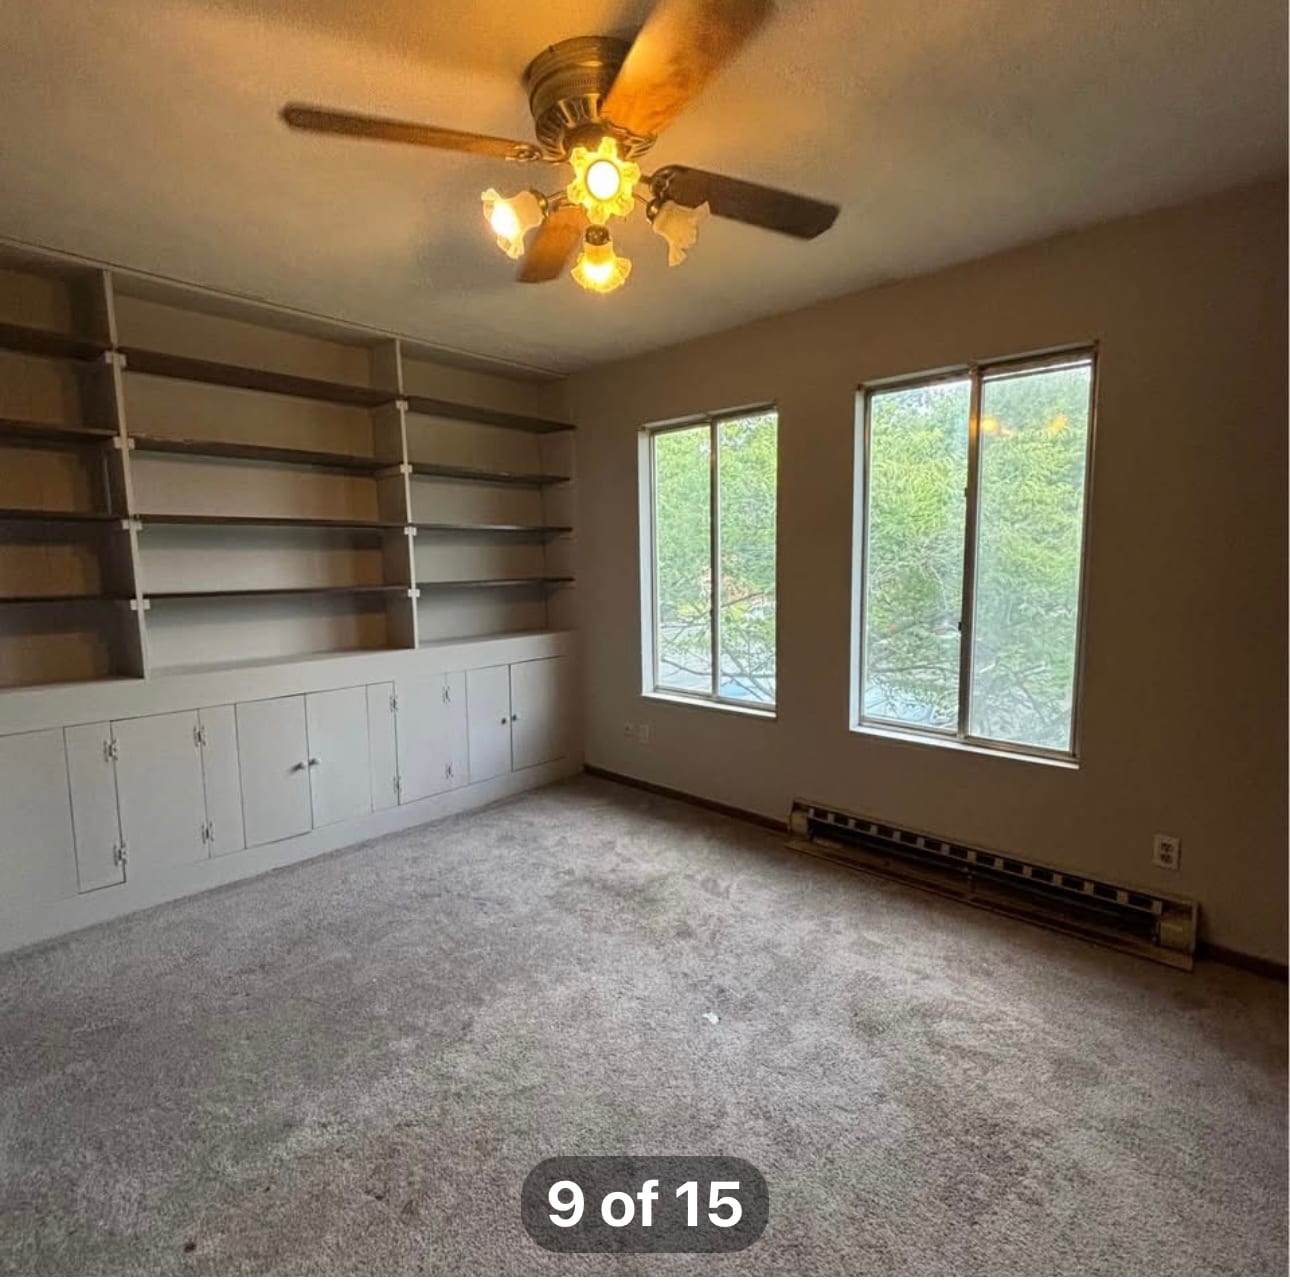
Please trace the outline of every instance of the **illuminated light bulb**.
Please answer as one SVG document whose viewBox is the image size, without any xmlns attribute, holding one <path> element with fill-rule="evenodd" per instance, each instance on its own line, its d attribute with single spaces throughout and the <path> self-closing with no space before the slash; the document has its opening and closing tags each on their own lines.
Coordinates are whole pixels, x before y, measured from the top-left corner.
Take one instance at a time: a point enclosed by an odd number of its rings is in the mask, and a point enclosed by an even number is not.
<svg viewBox="0 0 1290 1288">
<path fill-rule="evenodd" d="M 585 182 L 588 190 L 593 197 L 602 202 L 611 201 L 617 194 L 621 185 L 621 177 L 618 168 L 613 162 L 606 159 L 597 159 L 586 169 Z"/>
<path fill-rule="evenodd" d="M 582 206 L 592 224 L 603 225 L 612 217 L 627 217 L 635 206 L 634 189 L 641 175 L 640 166 L 620 157 L 617 144 L 613 136 L 605 135 L 595 150 L 575 145 L 568 159 L 574 175 L 565 192 L 570 203 Z"/>
<path fill-rule="evenodd" d="M 707 202 L 693 208 L 683 206 L 673 201 L 665 201 L 649 216 L 652 230 L 668 243 L 668 266 L 674 267 L 685 261 L 688 250 L 695 244 L 698 234 L 698 224 L 710 214 L 710 208 Z"/>
<path fill-rule="evenodd" d="M 493 188 L 481 193 L 484 214 L 496 238 L 498 246 L 513 260 L 523 256 L 525 238 L 528 232 L 542 223 L 545 216 L 545 199 L 539 194 L 530 190 L 522 191 L 509 198 L 505 198 Z"/>
<path fill-rule="evenodd" d="M 572 270 L 573 279 L 583 288 L 594 293 L 609 293 L 623 285 L 630 273 L 632 263 L 627 258 L 616 255 L 611 238 L 605 228 L 593 225 L 586 232 L 583 250 Z"/>
</svg>

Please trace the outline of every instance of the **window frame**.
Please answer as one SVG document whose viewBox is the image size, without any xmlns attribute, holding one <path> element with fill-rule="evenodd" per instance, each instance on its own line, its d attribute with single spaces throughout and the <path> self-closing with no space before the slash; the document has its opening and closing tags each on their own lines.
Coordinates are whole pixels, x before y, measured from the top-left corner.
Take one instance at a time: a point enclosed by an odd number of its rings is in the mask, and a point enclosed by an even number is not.
<svg viewBox="0 0 1290 1288">
<path fill-rule="evenodd" d="M 866 382 L 858 385 L 854 483 L 851 694 L 850 731 L 876 734 L 920 743 L 995 753 L 1009 757 L 1078 766 L 1081 747 L 1089 559 L 1100 358 L 1097 340 L 1012 357 L 976 361 L 912 375 Z M 1001 739 L 987 738 L 969 733 L 980 507 L 980 413 L 983 384 L 991 377 L 1079 365 L 1090 364 L 1089 410 L 1080 537 L 1079 574 L 1070 736 L 1066 750 Z M 959 681 L 956 729 L 946 730 L 864 714 L 865 637 L 869 594 L 870 452 L 871 395 L 970 379 L 967 469 L 965 483 L 963 583 L 960 605 Z"/>
<path fill-rule="evenodd" d="M 765 403 L 647 425 L 640 432 L 642 483 L 641 527 L 648 531 L 648 539 L 642 542 L 642 611 L 648 626 L 647 640 L 642 650 L 642 696 L 774 718 L 777 711 L 780 632 L 779 596 L 779 409 L 776 403 Z M 721 555 L 719 426 L 724 422 L 773 413 L 776 421 L 775 638 L 776 703 L 720 695 L 721 604 L 719 571 Z M 707 427 L 709 438 L 709 554 L 712 582 L 710 613 L 712 683 L 707 691 L 666 686 L 659 682 L 659 654 L 657 480 L 655 441 L 662 435 Z"/>
</svg>

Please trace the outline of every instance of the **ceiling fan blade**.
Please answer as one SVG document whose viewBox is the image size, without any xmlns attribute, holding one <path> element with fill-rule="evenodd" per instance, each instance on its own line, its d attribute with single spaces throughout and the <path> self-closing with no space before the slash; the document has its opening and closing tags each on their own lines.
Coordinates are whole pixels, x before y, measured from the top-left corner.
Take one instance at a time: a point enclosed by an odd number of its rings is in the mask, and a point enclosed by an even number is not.
<svg viewBox="0 0 1290 1288">
<path fill-rule="evenodd" d="M 540 148 L 531 143 L 352 113 L 291 102 L 281 110 L 282 119 L 294 129 L 352 137 L 409 144 L 488 156 L 506 160 L 530 162 L 543 160 Z"/>
<path fill-rule="evenodd" d="M 580 206 L 565 205 L 554 208 L 537 231 L 517 271 L 517 281 L 535 283 L 553 280 L 559 276 L 581 242 L 588 224 L 587 216 Z"/>
<path fill-rule="evenodd" d="M 659 0 L 632 45 L 600 110 L 611 123 L 639 135 L 655 136 L 663 130 L 766 22 L 772 11 L 772 0 Z"/>
<path fill-rule="evenodd" d="M 653 179 L 653 188 L 660 200 L 670 200 L 687 207 L 697 207 L 706 201 L 712 214 L 804 239 L 815 238 L 832 227 L 840 208 L 833 204 L 715 173 L 683 166 L 669 166 L 657 172 Z"/>
</svg>

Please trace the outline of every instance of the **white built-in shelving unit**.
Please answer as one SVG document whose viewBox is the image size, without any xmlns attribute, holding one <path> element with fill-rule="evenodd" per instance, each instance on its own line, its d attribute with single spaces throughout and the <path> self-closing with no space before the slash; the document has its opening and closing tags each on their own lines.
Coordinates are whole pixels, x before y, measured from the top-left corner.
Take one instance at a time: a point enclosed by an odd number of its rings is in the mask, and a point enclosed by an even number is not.
<svg viewBox="0 0 1290 1288">
<path fill-rule="evenodd" d="M 0 689 L 127 677 L 144 678 L 376 650 L 400 650 L 573 626 L 573 427 L 556 418 L 558 390 L 550 383 L 446 365 L 438 354 L 402 340 L 105 268 L 17 251 L 0 252 Z"/>
</svg>

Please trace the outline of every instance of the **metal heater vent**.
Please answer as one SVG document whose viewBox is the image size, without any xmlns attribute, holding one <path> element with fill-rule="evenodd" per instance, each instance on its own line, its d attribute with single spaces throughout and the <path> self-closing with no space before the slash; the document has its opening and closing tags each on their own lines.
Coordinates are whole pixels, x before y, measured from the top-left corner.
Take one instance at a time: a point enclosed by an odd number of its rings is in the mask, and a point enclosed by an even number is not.
<svg viewBox="0 0 1290 1288">
<path fill-rule="evenodd" d="M 1195 901 L 1135 889 L 936 837 L 832 807 L 795 800 L 790 815 L 790 848 L 913 885 L 1188 970 L 1194 965 L 1199 907 Z"/>
</svg>

